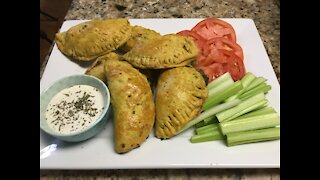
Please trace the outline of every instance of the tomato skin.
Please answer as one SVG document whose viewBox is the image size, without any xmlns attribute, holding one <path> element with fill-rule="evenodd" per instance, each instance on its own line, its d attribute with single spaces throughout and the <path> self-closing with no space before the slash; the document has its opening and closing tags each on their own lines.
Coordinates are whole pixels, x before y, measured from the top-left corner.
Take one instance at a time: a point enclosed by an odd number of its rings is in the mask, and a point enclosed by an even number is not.
<svg viewBox="0 0 320 180">
<path fill-rule="evenodd" d="M 208 66 L 204 66 L 206 67 L 200 66 L 199 68 L 203 70 L 203 72 L 207 75 L 208 79 L 208 82 L 210 82 L 214 80 L 220 76 L 227 72 L 224 68 L 222 64 L 218 63 L 214 63 Z"/>
<path fill-rule="evenodd" d="M 206 63 L 203 65 L 208 65 L 214 63 L 227 63 L 227 59 L 223 52 L 218 49 L 214 47 L 213 46 L 210 50 L 206 56 L 205 54 L 206 59 Z"/>
<path fill-rule="evenodd" d="M 213 62 L 209 59 L 206 57 L 202 56 L 202 59 L 198 60 L 198 68 L 202 69 L 209 79 L 208 81 L 210 82 L 227 72 L 229 72 L 234 81 L 240 80 L 245 74 L 246 73 L 243 61 L 233 52 L 231 51 L 221 49 L 217 51 L 221 52 L 224 56 L 224 61 L 222 62 Z"/>
<path fill-rule="evenodd" d="M 243 62 L 243 53 L 242 49 L 239 45 L 224 38 L 214 38 L 207 41 L 203 49 L 203 51 L 201 55 L 198 59 L 201 65 L 206 66 L 207 66 L 213 63 L 227 63 L 229 54 L 225 54 L 225 51 L 220 51 L 222 50 L 226 50 L 232 52 L 234 52 Z"/>
<path fill-rule="evenodd" d="M 230 40 L 234 42 L 236 42 L 236 35 L 235 31 L 232 26 L 228 23 L 222 20 L 215 18 L 207 18 L 201 21 L 192 28 L 191 31 L 193 31 L 200 35 L 202 37 L 207 40 L 218 37 L 222 37 Z"/>
<path fill-rule="evenodd" d="M 214 62 L 208 65 L 207 63 L 203 63 L 202 61 L 198 62 L 198 68 L 202 69 L 209 79 L 209 83 L 210 82 L 227 72 L 229 72 L 234 81 L 241 80 L 242 78 L 245 74 L 246 73 L 243 61 L 236 55 L 232 52 L 225 50 L 219 50 L 222 51 L 226 56 L 226 62 L 224 63 Z"/>
<path fill-rule="evenodd" d="M 222 64 L 227 73 L 228 71 L 232 77 L 234 81 L 241 80 L 243 76 L 244 76 L 246 72 L 243 61 L 235 54 L 232 52 L 225 50 L 220 50 L 223 51 L 228 56 L 227 63 Z"/>
<path fill-rule="evenodd" d="M 210 48 L 222 49 L 230 51 L 233 51 L 242 61 L 244 58 L 243 51 L 241 47 L 241 46 L 236 43 L 224 38 L 220 37 L 216 38 L 213 38 L 207 41 L 206 44 L 204 51 L 204 54 L 209 54 Z"/>
<path fill-rule="evenodd" d="M 206 66 L 210 64 L 210 62 L 208 62 L 206 56 L 205 56 L 201 54 L 199 54 L 197 58 L 198 66 Z"/>
</svg>

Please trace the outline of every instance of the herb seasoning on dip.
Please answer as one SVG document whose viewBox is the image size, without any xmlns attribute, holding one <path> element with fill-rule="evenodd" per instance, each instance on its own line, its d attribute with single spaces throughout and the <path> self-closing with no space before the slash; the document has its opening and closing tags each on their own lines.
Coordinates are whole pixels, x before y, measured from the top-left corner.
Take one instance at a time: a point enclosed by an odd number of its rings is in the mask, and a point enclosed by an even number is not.
<svg viewBox="0 0 320 180">
<path fill-rule="evenodd" d="M 61 91 L 52 98 L 47 107 L 46 112 L 46 119 L 50 128 L 59 133 L 64 134 L 74 133 L 75 132 L 80 131 L 88 126 L 99 118 L 104 108 L 104 99 L 102 93 L 96 88 L 91 86 L 85 85 L 77 85 L 65 89 Z"/>
</svg>

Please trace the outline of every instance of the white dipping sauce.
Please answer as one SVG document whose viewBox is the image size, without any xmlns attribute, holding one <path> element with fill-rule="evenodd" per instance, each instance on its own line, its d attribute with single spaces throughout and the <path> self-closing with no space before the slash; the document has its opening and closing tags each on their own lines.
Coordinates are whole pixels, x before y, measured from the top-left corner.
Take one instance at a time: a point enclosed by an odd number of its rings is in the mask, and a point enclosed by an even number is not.
<svg viewBox="0 0 320 180">
<path fill-rule="evenodd" d="M 102 93 L 96 88 L 91 86 L 85 85 L 77 85 L 65 89 L 61 91 L 52 98 L 47 107 L 45 116 L 48 124 L 50 128 L 59 133 L 64 134 L 74 133 L 80 131 L 96 121 L 100 116 L 104 108 L 104 99 Z"/>
</svg>

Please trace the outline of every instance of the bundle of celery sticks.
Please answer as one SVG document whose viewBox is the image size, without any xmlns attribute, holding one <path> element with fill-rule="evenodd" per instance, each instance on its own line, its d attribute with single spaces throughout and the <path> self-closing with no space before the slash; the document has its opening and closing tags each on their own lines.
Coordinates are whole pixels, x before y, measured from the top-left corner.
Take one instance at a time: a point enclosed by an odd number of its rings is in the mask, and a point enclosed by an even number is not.
<svg viewBox="0 0 320 180">
<path fill-rule="evenodd" d="M 203 107 L 204 111 L 200 115 L 190 122 L 182 129 L 178 132 L 181 132 L 195 125 L 195 133 L 190 139 L 192 143 L 195 143 L 218 140 L 226 140 L 227 146 L 232 146 L 249 143 L 274 140 L 280 139 L 280 116 L 273 107 L 268 107 L 268 101 L 264 95 L 271 89 L 271 86 L 266 83 L 266 79 L 262 77 L 257 77 L 248 71 L 245 76 L 239 81 L 234 82 L 229 73 L 226 73 L 210 83 L 208 85 L 209 96 Z"/>
</svg>

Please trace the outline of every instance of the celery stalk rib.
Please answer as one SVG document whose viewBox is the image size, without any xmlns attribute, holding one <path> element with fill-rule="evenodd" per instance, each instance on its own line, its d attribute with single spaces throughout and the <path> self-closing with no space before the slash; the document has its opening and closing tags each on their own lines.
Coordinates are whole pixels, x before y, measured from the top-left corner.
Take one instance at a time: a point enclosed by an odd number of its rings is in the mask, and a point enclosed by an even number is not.
<svg viewBox="0 0 320 180">
<path fill-rule="evenodd" d="M 209 90 L 218 86 L 222 83 L 228 80 L 229 79 L 231 79 L 233 81 L 231 76 L 229 72 L 226 72 L 226 73 L 222 75 L 213 81 L 208 84 L 207 86 L 208 90 Z"/>
<path fill-rule="evenodd" d="M 208 93 L 208 96 L 209 98 L 215 95 L 215 94 L 225 90 L 226 89 L 232 86 L 234 83 L 233 79 L 228 79 L 226 80 L 217 86 L 213 88 L 210 89 Z"/>
<path fill-rule="evenodd" d="M 280 117 L 278 113 L 273 113 L 271 114 L 261 115 L 257 116 L 244 118 L 240 119 L 235 119 L 231 121 L 228 121 L 219 123 L 219 126 L 221 131 L 224 135 L 229 133 L 236 132 L 252 130 L 273 127 L 280 125 Z"/>
<path fill-rule="evenodd" d="M 212 107 L 220 103 L 226 99 L 227 98 L 235 94 L 243 88 L 243 87 L 240 81 L 236 81 L 232 86 L 228 88 L 223 91 L 217 93 L 213 96 L 208 98 L 203 107 L 206 111 L 207 110 Z"/>
<path fill-rule="evenodd" d="M 195 124 L 196 129 L 197 128 L 205 126 L 211 124 L 219 122 L 218 121 L 215 115 L 214 115 L 212 116 L 211 116 L 207 118 L 206 118 L 202 121 L 198 122 L 200 123 Z"/>
<path fill-rule="evenodd" d="M 265 100 L 265 95 L 262 93 L 260 93 L 244 101 L 243 101 L 238 105 L 234 107 L 221 112 L 216 114 L 216 118 L 217 117 L 219 122 L 222 122 L 227 119 L 244 110 L 249 107 L 254 105 L 259 102 Z"/>
<path fill-rule="evenodd" d="M 240 80 L 244 88 L 244 90 L 247 88 L 256 77 L 250 72 L 247 72 L 244 77 Z"/>
<path fill-rule="evenodd" d="M 195 124 L 196 129 L 197 128 L 205 126 L 205 122 L 203 121 L 201 121 Z"/>
<path fill-rule="evenodd" d="M 204 125 L 207 125 L 211 124 L 219 122 L 218 121 L 215 115 L 212 116 L 207 118 L 202 121 L 204 121 Z"/>
<path fill-rule="evenodd" d="M 197 134 L 203 134 L 207 132 L 213 131 L 219 128 L 218 123 L 213 123 L 215 124 L 209 124 L 209 125 L 198 128 L 195 129 L 197 130 L 195 130 Z"/>
<path fill-rule="evenodd" d="M 255 110 L 263 107 L 268 104 L 268 100 L 265 99 L 265 100 L 260 101 L 253 105 L 240 111 L 228 118 L 223 121 L 229 121 L 234 119 L 240 116 L 249 112 L 251 112 Z"/>
<path fill-rule="evenodd" d="M 247 72 L 244 77 L 240 80 L 242 84 L 243 88 L 242 90 L 241 90 L 236 94 L 226 99 L 225 102 L 231 101 L 232 100 L 238 97 L 245 92 L 246 92 L 247 87 L 249 86 L 252 81 L 256 78 L 252 73 L 248 72 Z"/>
<path fill-rule="evenodd" d="M 254 88 L 262 83 L 263 83 L 268 80 L 262 77 L 258 77 L 254 79 L 249 85 L 246 89 L 248 91 Z"/>
<path fill-rule="evenodd" d="M 271 86 L 264 83 L 263 83 L 258 86 L 246 92 L 239 96 L 240 99 L 244 100 L 257 94 L 261 93 L 265 93 L 269 91 L 270 89 L 271 91 Z"/>
<path fill-rule="evenodd" d="M 229 133 L 226 134 L 227 147 L 228 146 L 233 146 L 243 144 L 259 142 L 266 141 L 275 140 L 280 139 L 280 128 L 278 127 L 272 127 L 274 128 L 269 128 L 256 130 L 239 132 Z"/>
<path fill-rule="evenodd" d="M 203 134 L 193 135 L 190 140 L 192 143 L 196 143 L 209 141 L 218 140 L 224 139 L 224 134 L 223 136 L 217 128 L 217 131 L 213 131 L 208 133 Z"/>
<path fill-rule="evenodd" d="M 240 119 L 248 117 L 252 117 L 260 115 L 271 114 L 271 113 L 275 113 L 277 112 L 273 109 L 275 108 L 269 107 L 264 107 L 266 108 L 262 108 L 258 110 L 250 112 L 246 114 L 242 115 L 236 119 Z"/>
</svg>

